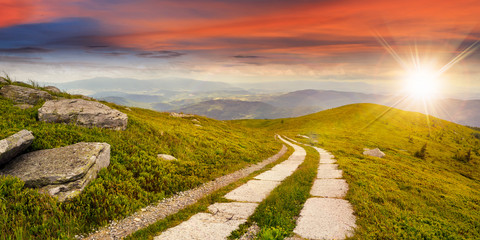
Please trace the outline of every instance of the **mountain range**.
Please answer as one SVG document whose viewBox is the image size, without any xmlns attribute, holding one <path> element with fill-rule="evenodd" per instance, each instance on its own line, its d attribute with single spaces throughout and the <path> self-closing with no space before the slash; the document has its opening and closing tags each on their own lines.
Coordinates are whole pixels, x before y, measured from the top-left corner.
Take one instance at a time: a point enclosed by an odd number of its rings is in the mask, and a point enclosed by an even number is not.
<svg viewBox="0 0 480 240">
<path fill-rule="evenodd" d="M 221 120 L 244 119 L 269 119 L 301 116 L 323 110 L 354 103 L 375 103 L 410 111 L 415 111 L 434 116 L 457 123 L 470 126 L 480 127 L 480 100 L 440 99 L 426 105 L 419 101 L 415 102 L 398 96 L 346 91 L 307 89 L 289 92 L 280 91 L 289 86 L 293 89 L 304 87 L 319 87 L 349 89 L 364 86 L 360 83 L 348 83 L 352 85 L 348 88 L 346 83 L 338 84 L 333 82 L 317 83 L 299 82 L 295 88 L 291 83 L 256 83 L 258 84 L 248 83 L 233 85 L 228 83 L 179 78 L 140 80 L 129 78 L 96 78 L 65 83 L 53 84 L 61 89 L 73 93 L 80 93 L 122 105 L 147 108 L 159 111 L 171 111 L 197 114 Z"/>
</svg>

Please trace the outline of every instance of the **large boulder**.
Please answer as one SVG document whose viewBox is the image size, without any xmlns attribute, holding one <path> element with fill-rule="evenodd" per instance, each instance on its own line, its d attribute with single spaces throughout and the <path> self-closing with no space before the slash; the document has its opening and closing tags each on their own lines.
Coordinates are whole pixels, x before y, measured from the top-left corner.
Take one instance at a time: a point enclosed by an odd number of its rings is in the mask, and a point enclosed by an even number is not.
<svg viewBox="0 0 480 240">
<path fill-rule="evenodd" d="M 26 130 L 22 130 L 10 136 L 5 139 L 0 140 L 0 166 L 7 163 L 26 149 L 31 145 L 34 139 L 32 132 Z"/>
<path fill-rule="evenodd" d="M 25 182 L 25 186 L 33 188 L 40 188 L 40 191 L 57 197 L 61 201 L 71 198 L 79 194 L 85 187 L 90 182 L 96 178 L 98 173 L 102 168 L 106 168 L 110 162 L 110 145 L 106 143 L 88 143 L 82 142 L 76 144 L 60 148 L 43 150 L 33 152 L 22 155 L 12 160 L 9 164 L 5 166 L 1 173 L 4 175 L 11 175 L 19 178 Z"/>
<path fill-rule="evenodd" d="M 364 155 L 375 157 L 377 157 L 381 158 L 385 157 L 385 153 L 384 153 L 379 149 L 378 148 L 372 149 L 365 148 L 363 154 Z"/>
<path fill-rule="evenodd" d="M 46 90 L 54 93 L 61 93 L 61 90 L 54 86 L 47 86 L 43 88 Z"/>
<path fill-rule="evenodd" d="M 64 99 L 60 100 L 55 100 L 47 101 L 38 111 L 39 121 L 59 123 L 73 123 L 77 125 L 89 127 L 97 127 L 118 130 L 125 130 L 127 126 L 128 116 L 121 112 L 98 102 L 84 100 L 82 99 Z"/>
<path fill-rule="evenodd" d="M 0 93 L 3 97 L 8 98 L 12 100 L 17 103 L 22 103 L 34 105 L 42 101 L 47 100 L 53 99 L 52 94 L 51 96 L 48 92 L 30 88 L 13 85 L 6 85 L 0 89 Z"/>
</svg>

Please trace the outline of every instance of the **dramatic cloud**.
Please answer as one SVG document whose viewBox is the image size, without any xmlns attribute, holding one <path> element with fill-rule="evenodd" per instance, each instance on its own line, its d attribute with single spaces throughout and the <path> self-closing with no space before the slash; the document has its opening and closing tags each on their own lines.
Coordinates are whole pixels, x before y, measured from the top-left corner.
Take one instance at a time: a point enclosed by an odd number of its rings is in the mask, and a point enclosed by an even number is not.
<svg viewBox="0 0 480 240">
<path fill-rule="evenodd" d="M 68 46 L 79 47 L 101 44 L 102 42 L 101 38 L 102 31 L 98 21 L 90 18 L 64 18 L 55 21 L 43 23 L 21 24 L 0 29 L 0 46 L 3 47 L 12 47 L 10 48 L 29 46 L 35 46 L 64 47 Z"/>
<path fill-rule="evenodd" d="M 173 51 L 166 51 L 164 50 L 162 51 L 144 52 L 138 53 L 135 55 L 139 57 L 150 58 L 172 58 L 179 57 L 185 54 Z"/>
<path fill-rule="evenodd" d="M 190 74 L 208 79 L 240 81 L 247 80 L 252 81 L 277 78 L 322 80 L 336 78 L 340 80 L 393 81 L 402 68 L 379 42 L 378 38 L 385 38 L 399 56 L 410 61 L 413 49 L 418 52 L 421 60 L 440 67 L 480 39 L 480 27 L 479 23 L 480 3 L 476 0 L 439 1 L 427 0 L 386 1 L 382 0 L 261 0 L 226 1 L 222 0 L 89 0 L 75 1 L 53 0 L 3 0 L 0 6 L 3 11 L 0 20 L 0 53 L 13 56 L 30 53 L 48 53 L 51 57 L 35 60 L 40 64 L 46 64 L 53 59 L 69 59 L 69 68 L 76 68 L 75 64 L 90 63 L 103 66 L 115 66 L 119 76 L 126 74 L 123 67 L 136 68 L 143 74 L 151 72 L 152 77 L 159 74 L 158 68 L 170 68 L 169 74 L 181 76 Z M 474 53 L 449 70 L 455 77 L 454 81 L 480 82 L 480 78 L 469 74 L 478 71 L 476 65 L 480 60 L 480 54 Z"/>
<path fill-rule="evenodd" d="M 52 52 L 52 50 L 43 48 L 35 47 L 23 47 L 21 48 L 7 48 L 9 49 L 0 48 L 0 53 L 21 53 L 19 54 L 26 53 L 43 53 Z"/>
<path fill-rule="evenodd" d="M 251 59 L 262 58 L 261 56 L 249 55 L 237 55 L 232 57 L 235 57 L 233 58 L 247 59 Z"/>
</svg>

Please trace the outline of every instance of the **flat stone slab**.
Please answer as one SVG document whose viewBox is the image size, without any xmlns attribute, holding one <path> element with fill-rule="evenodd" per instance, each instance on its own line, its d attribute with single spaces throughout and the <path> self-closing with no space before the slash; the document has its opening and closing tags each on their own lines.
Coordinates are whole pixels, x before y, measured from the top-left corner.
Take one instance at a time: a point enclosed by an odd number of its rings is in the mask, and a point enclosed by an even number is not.
<svg viewBox="0 0 480 240">
<path fill-rule="evenodd" d="M 220 216 L 216 216 L 209 213 L 198 213 L 190 218 L 190 219 L 180 224 L 175 227 L 168 229 L 160 235 L 154 238 L 154 240 L 202 240 L 206 239 L 217 240 L 224 240 L 230 235 L 232 231 L 236 230 L 239 226 L 247 221 L 246 219 L 236 220 L 229 220 L 224 218 Z"/>
<path fill-rule="evenodd" d="M 336 159 L 335 159 L 328 157 L 321 157 L 320 162 L 320 164 L 332 164 L 337 162 Z"/>
<path fill-rule="evenodd" d="M 298 167 L 302 162 L 296 161 L 289 161 L 287 160 L 275 166 L 270 170 L 263 173 L 255 177 L 255 179 L 261 180 L 276 181 L 282 181 L 293 173 Z"/>
<path fill-rule="evenodd" d="M 226 219 L 236 219 L 234 220 L 246 219 L 253 214 L 255 210 L 258 205 L 258 203 L 249 203 L 235 202 L 232 202 L 228 203 L 216 203 L 209 206 L 208 209 L 211 214 L 216 216 L 218 217 L 222 217 Z"/>
<path fill-rule="evenodd" d="M 320 197 L 337 198 L 344 198 L 348 190 L 348 186 L 347 182 L 343 179 L 315 179 L 314 183 L 310 192 L 312 196 Z"/>
<path fill-rule="evenodd" d="M 318 170 L 317 174 L 317 178 L 322 179 L 335 179 L 342 178 L 343 176 L 343 172 L 342 170 L 338 170 L 320 169 L 322 170 Z"/>
<path fill-rule="evenodd" d="M 15 157 L 21 153 L 31 145 L 34 139 L 32 132 L 24 129 L 4 139 L 0 140 L 0 166 L 5 164 L 12 160 Z"/>
<path fill-rule="evenodd" d="M 294 152 L 289 158 L 289 159 L 292 158 L 299 157 L 303 155 L 304 157 L 306 154 L 306 150 L 301 147 L 297 145 L 293 144 L 279 136 L 280 141 L 281 140 L 290 146 L 294 148 L 295 151 Z M 295 142 L 297 141 L 291 140 Z"/>
<path fill-rule="evenodd" d="M 325 153 L 320 153 L 320 157 L 323 158 L 333 158 L 335 157 L 331 154 L 327 152 Z"/>
<path fill-rule="evenodd" d="M 293 232 L 304 238 L 311 239 L 344 239 L 353 236 L 353 232 L 356 225 L 355 223 L 356 219 L 353 214 L 353 210 L 349 202 L 342 199 L 320 198 L 311 198 L 306 201 L 304 206 L 297 221 L 297 225 Z"/>
<path fill-rule="evenodd" d="M 225 198 L 232 200 L 244 202 L 259 202 L 263 201 L 274 188 L 280 184 L 280 182 L 276 181 L 255 180 L 251 180 L 246 183 L 225 195 Z"/>
<path fill-rule="evenodd" d="M 24 181 L 26 187 L 39 188 L 41 192 L 47 193 L 53 196 L 57 196 L 60 202 L 80 194 L 88 183 L 95 179 L 100 170 L 107 167 L 110 163 L 110 145 L 106 143 L 88 143 L 83 142 L 59 148 L 42 150 L 32 152 L 18 156 L 10 162 L 1 170 L 0 175 L 9 175 L 17 177 Z"/>
<path fill-rule="evenodd" d="M 336 170 L 338 169 L 338 165 L 336 164 L 319 164 L 318 170 Z"/>
<path fill-rule="evenodd" d="M 255 177 L 254 179 L 260 180 L 271 181 L 282 181 L 293 173 L 293 171 L 289 170 L 279 171 L 275 171 L 269 170 Z"/>
</svg>

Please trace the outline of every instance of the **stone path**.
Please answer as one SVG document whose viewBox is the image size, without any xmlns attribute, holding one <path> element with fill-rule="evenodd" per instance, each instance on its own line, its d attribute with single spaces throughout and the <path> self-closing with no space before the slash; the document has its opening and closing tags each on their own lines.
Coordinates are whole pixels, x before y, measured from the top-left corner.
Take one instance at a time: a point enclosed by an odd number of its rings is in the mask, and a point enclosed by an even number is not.
<svg viewBox="0 0 480 240">
<path fill-rule="evenodd" d="M 306 201 L 298 219 L 296 228 L 294 229 L 294 233 L 303 238 L 310 239 L 344 239 L 353 235 L 353 231 L 356 226 L 355 221 L 356 221 L 351 204 L 343 198 L 344 198 L 348 190 L 348 185 L 342 177 L 342 170 L 339 170 L 333 155 L 320 148 L 314 147 L 320 154 L 320 162 L 317 177 L 312 187 L 310 194 L 313 196 Z"/>
<path fill-rule="evenodd" d="M 284 145 L 281 150 L 275 155 L 261 162 L 227 175 L 218 178 L 193 189 L 178 193 L 174 196 L 163 200 L 157 204 L 149 206 L 120 221 L 113 221 L 110 225 L 99 230 L 91 234 L 84 239 L 94 240 L 97 239 L 121 239 L 141 229 L 179 211 L 195 203 L 200 199 L 207 195 L 212 193 L 217 190 L 241 179 L 277 160 L 286 153 L 287 149 Z M 222 209 L 221 207 L 214 209 Z"/>
<path fill-rule="evenodd" d="M 158 240 L 169 240 L 173 239 L 177 240 L 206 239 L 212 240 L 221 239 L 225 239 L 242 224 L 246 222 L 249 216 L 253 214 L 258 204 L 266 198 L 273 189 L 281 183 L 284 179 L 292 174 L 304 160 L 307 152 L 301 147 L 291 143 L 279 137 L 283 141 L 295 149 L 292 155 L 286 160 L 237 188 L 225 195 L 225 198 L 236 201 L 227 203 L 216 203 L 208 207 L 209 213 L 199 213 L 193 216 L 188 220 L 172 228 L 168 229 L 158 236 L 153 239 Z"/>
</svg>

